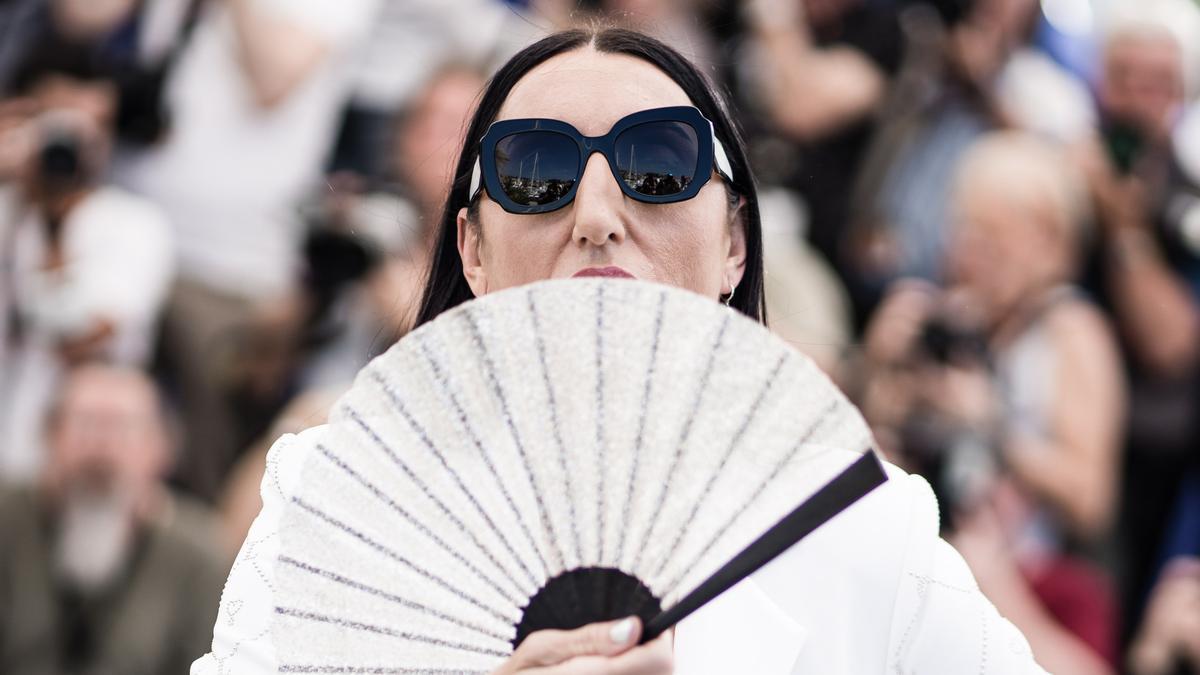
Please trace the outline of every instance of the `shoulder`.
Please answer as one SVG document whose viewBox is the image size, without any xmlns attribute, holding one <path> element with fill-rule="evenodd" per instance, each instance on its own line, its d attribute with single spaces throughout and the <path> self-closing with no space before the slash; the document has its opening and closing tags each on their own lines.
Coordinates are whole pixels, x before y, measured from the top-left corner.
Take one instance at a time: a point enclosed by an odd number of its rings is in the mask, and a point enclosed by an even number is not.
<svg viewBox="0 0 1200 675">
<path fill-rule="evenodd" d="M 1054 304 L 1045 316 L 1045 325 L 1054 337 L 1060 339 L 1104 343 L 1113 341 L 1113 330 L 1109 321 L 1096 304 L 1080 292 L 1073 292 L 1064 299 Z"/>
<path fill-rule="evenodd" d="M 906 485 L 909 522 L 896 570 L 897 580 L 892 601 L 887 653 L 887 672 L 955 673 L 968 672 L 1005 674 L 1042 673 L 1024 636 L 1000 614 L 983 594 L 965 560 L 939 535 L 939 509 L 931 488 L 924 480 L 895 468 L 892 480 L 902 476 Z"/>
<path fill-rule="evenodd" d="M 923 478 L 909 475 L 895 466 L 885 464 L 888 480 L 816 530 L 752 577 L 755 586 L 804 631 L 806 645 L 801 654 L 799 663 L 831 673 L 854 672 L 881 672 L 889 647 L 894 619 L 892 610 L 904 578 L 905 563 L 911 551 L 931 548 L 937 537 L 937 506 L 930 488 Z M 827 453 L 815 470 L 830 477 L 858 456 L 855 452 Z"/>
<path fill-rule="evenodd" d="M 1045 325 L 1049 336 L 1068 365 L 1085 374 L 1091 372 L 1093 377 L 1102 374 L 1109 378 L 1114 377 L 1116 372 L 1120 370 L 1120 353 L 1113 327 L 1107 318 L 1096 305 L 1081 294 L 1074 294 L 1067 299 L 1059 302 L 1046 314 Z"/>
<path fill-rule="evenodd" d="M 1040 673 L 1024 638 L 983 596 L 965 562 L 939 535 L 939 510 L 932 489 L 924 479 L 887 464 L 888 481 L 834 518 L 753 577 L 756 588 L 805 632 L 804 642 L 820 647 L 804 647 L 794 672 L 806 672 L 799 664 L 828 672 L 947 673 Z"/>
</svg>

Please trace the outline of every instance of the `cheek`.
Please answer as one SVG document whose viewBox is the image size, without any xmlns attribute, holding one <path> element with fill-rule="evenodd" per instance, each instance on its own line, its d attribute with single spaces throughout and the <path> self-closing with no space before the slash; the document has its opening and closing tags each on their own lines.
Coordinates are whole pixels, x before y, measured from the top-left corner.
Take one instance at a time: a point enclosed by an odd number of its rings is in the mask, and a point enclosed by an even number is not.
<svg viewBox="0 0 1200 675">
<path fill-rule="evenodd" d="M 483 243 L 481 249 L 481 261 L 486 272 L 490 292 L 552 277 L 556 262 L 570 241 L 570 224 L 558 214 L 547 214 L 540 216 L 526 216 L 509 214 L 496 206 L 495 212 L 483 214 Z"/>
<path fill-rule="evenodd" d="M 646 206 L 654 211 L 644 214 L 632 237 L 656 275 L 657 281 L 684 288 L 706 295 L 716 295 L 720 290 L 723 280 L 728 228 L 727 213 L 722 190 L 709 191 L 707 187 L 696 198 L 679 204 Z"/>
</svg>

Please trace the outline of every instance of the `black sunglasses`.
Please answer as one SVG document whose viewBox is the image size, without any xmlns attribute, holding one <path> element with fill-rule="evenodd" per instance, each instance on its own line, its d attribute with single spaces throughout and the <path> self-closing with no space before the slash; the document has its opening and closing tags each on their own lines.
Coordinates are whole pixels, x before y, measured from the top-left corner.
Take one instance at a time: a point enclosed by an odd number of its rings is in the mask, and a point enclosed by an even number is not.
<svg viewBox="0 0 1200 675">
<path fill-rule="evenodd" d="M 585 137 L 571 125 L 560 120 L 534 118 L 505 120 L 493 123 L 482 139 L 470 186 L 470 200 L 474 200 L 482 188 L 506 211 L 518 214 L 546 213 L 563 207 L 572 201 L 590 154 L 598 151 L 606 157 L 613 175 L 625 195 L 646 203 L 673 203 L 693 198 L 707 182 L 714 170 L 732 184 L 732 169 L 712 124 L 696 107 L 680 106 L 639 111 L 618 120 L 605 136 Z"/>
</svg>

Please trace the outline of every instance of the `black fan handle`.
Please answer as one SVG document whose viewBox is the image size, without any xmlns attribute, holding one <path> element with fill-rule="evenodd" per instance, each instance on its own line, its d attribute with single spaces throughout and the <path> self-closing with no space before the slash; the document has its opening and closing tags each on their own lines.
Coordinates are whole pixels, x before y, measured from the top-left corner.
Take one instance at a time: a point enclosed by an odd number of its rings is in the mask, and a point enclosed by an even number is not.
<svg viewBox="0 0 1200 675">
<path fill-rule="evenodd" d="M 663 611 L 646 624 L 640 641 L 644 643 L 654 639 L 680 621 L 772 560 L 813 531 L 886 481 L 887 477 L 882 465 L 872 450 L 868 452 L 806 500 L 738 554 L 675 605 Z"/>
</svg>

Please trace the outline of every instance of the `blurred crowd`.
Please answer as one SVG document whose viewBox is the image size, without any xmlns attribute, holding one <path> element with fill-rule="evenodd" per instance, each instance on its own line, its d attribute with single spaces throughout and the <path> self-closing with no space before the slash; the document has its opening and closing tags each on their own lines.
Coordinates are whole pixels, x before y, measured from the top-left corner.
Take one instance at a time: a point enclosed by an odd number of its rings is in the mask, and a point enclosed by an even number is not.
<svg viewBox="0 0 1200 675">
<path fill-rule="evenodd" d="M 1055 674 L 1186 675 L 1200 670 L 1200 4 L 1188 0 L 0 0 L 0 672 L 22 675 L 180 673 L 207 649 L 223 580 L 255 514 L 268 446 L 279 434 L 317 425 L 360 367 L 408 331 L 466 119 L 490 71 L 527 43 L 558 28 L 599 20 L 640 29 L 680 49 L 733 97 L 761 185 L 770 328 L 817 361 L 862 409 L 888 459 L 929 479 L 939 499 L 944 536 L 965 556 L 985 593 L 1027 636 L 1040 663 Z"/>
</svg>

